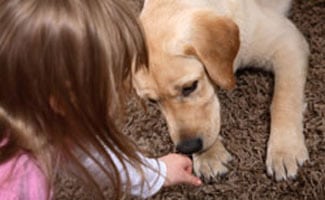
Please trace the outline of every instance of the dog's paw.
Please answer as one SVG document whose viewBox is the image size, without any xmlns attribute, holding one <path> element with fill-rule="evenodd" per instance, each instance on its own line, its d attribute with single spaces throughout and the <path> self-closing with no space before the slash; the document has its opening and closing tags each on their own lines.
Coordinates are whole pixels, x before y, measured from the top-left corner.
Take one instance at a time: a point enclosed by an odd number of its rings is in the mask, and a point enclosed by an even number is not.
<svg viewBox="0 0 325 200">
<path fill-rule="evenodd" d="M 277 181 L 285 180 L 288 178 L 295 178 L 298 170 L 299 166 L 303 165 L 303 163 L 309 159 L 308 152 L 303 138 L 292 138 L 288 140 L 283 140 L 280 142 L 270 142 L 268 146 L 267 157 L 266 161 L 267 171 L 268 175 L 274 176 Z M 281 138 L 278 139 L 281 140 Z"/>
<path fill-rule="evenodd" d="M 217 151 L 213 152 L 213 150 L 209 150 L 200 154 L 197 154 L 193 155 L 194 171 L 197 176 L 203 177 L 209 179 L 214 177 L 218 175 L 222 175 L 228 172 L 228 168 L 224 165 L 228 162 L 232 159 L 232 158 L 229 152 L 222 146 L 222 150 L 218 149 L 220 151 Z"/>
</svg>

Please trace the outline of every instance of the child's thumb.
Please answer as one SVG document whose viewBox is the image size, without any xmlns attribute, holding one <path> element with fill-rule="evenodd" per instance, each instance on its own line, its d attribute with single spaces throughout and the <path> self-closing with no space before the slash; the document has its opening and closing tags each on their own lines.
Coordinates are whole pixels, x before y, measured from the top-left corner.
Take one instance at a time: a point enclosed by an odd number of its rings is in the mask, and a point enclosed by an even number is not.
<svg viewBox="0 0 325 200">
<path fill-rule="evenodd" d="M 201 185 L 202 183 L 202 182 L 199 178 L 195 176 L 190 173 L 185 173 L 183 177 L 184 177 L 184 182 L 190 184 L 197 186 Z"/>
</svg>

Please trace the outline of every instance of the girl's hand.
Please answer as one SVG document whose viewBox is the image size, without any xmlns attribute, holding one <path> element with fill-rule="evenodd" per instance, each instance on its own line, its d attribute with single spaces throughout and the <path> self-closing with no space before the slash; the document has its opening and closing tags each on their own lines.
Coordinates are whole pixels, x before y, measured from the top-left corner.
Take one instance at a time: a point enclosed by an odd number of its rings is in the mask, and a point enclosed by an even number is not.
<svg viewBox="0 0 325 200">
<path fill-rule="evenodd" d="M 187 157 L 183 155 L 173 153 L 162 157 L 158 159 L 166 164 L 167 171 L 166 174 L 166 179 L 164 185 L 165 186 L 169 186 L 182 183 L 196 185 L 194 186 L 198 186 L 202 184 L 202 181 L 197 177 L 192 174 L 192 160 Z"/>
</svg>

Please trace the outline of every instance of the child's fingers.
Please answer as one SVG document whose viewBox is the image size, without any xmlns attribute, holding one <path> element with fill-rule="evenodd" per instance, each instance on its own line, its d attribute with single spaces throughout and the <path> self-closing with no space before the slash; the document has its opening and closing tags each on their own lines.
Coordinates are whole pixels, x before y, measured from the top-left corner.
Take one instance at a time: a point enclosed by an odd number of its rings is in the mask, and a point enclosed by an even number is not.
<svg viewBox="0 0 325 200">
<path fill-rule="evenodd" d="M 185 183 L 186 183 L 190 184 L 195 185 L 197 186 L 202 184 L 202 181 L 197 177 L 192 174 L 192 164 L 193 164 L 191 159 L 188 157 L 183 155 L 179 155 L 182 156 L 183 160 L 183 166 L 185 171 L 184 178 Z"/>
<path fill-rule="evenodd" d="M 185 169 L 186 172 L 188 173 L 192 173 L 192 166 L 193 165 L 189 166 L 186 168 Z"/>
<path fill-rule="evenodd" d="M 183 160 L 183 164 L 184 168 L 186 168 L 192 166 L 192 161 L 189 157 L 182 155 L 178 155 L 180 156 L 181 156 L 181 157 Z"/>
</svg>

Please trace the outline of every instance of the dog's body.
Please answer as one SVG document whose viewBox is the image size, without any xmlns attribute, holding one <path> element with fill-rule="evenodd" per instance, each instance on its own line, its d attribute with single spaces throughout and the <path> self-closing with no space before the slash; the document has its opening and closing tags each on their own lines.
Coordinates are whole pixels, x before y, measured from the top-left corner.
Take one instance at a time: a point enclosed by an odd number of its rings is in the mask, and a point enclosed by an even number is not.
<svg viewBox="0 0 325 200">
<path fill-rule="evenodd" d="M 140 18 L 146 34 L 149 49 L 150 65 L 148 70 L 144 69 L 134 72 L 134 86 L 139 96 L 157 101 L 167 121 L 171 137 L 180 152 L 187 153 L 193 153 L 194 169 L 197 174 L 209 177 L 227 172 L 225 164 L 232 158 L 221 143 L 219 134 L 220 126 L 220 114 L 219 101 L 215 93 L 215 84 L 223 88 L 230 89 L 234 87 L 235 83 L 234 73 L 239 67 L 251 65 L 274 71 L 275 77 L 275 83 L 274 94 L 271 109 L 271 127 L 266 160 L 267 170 L 270 175 L 275 174 L 277 180 L 293 177 L 297 174 L 298 165 L 308 159 L 308 153 L 305 145 L 303 133 L 303 120 L 304 88 L 309 51 L 306 41 L 297 29 L 286 17 L 291 1 L 286 0 L 146 0 Z"/>
</svg>

